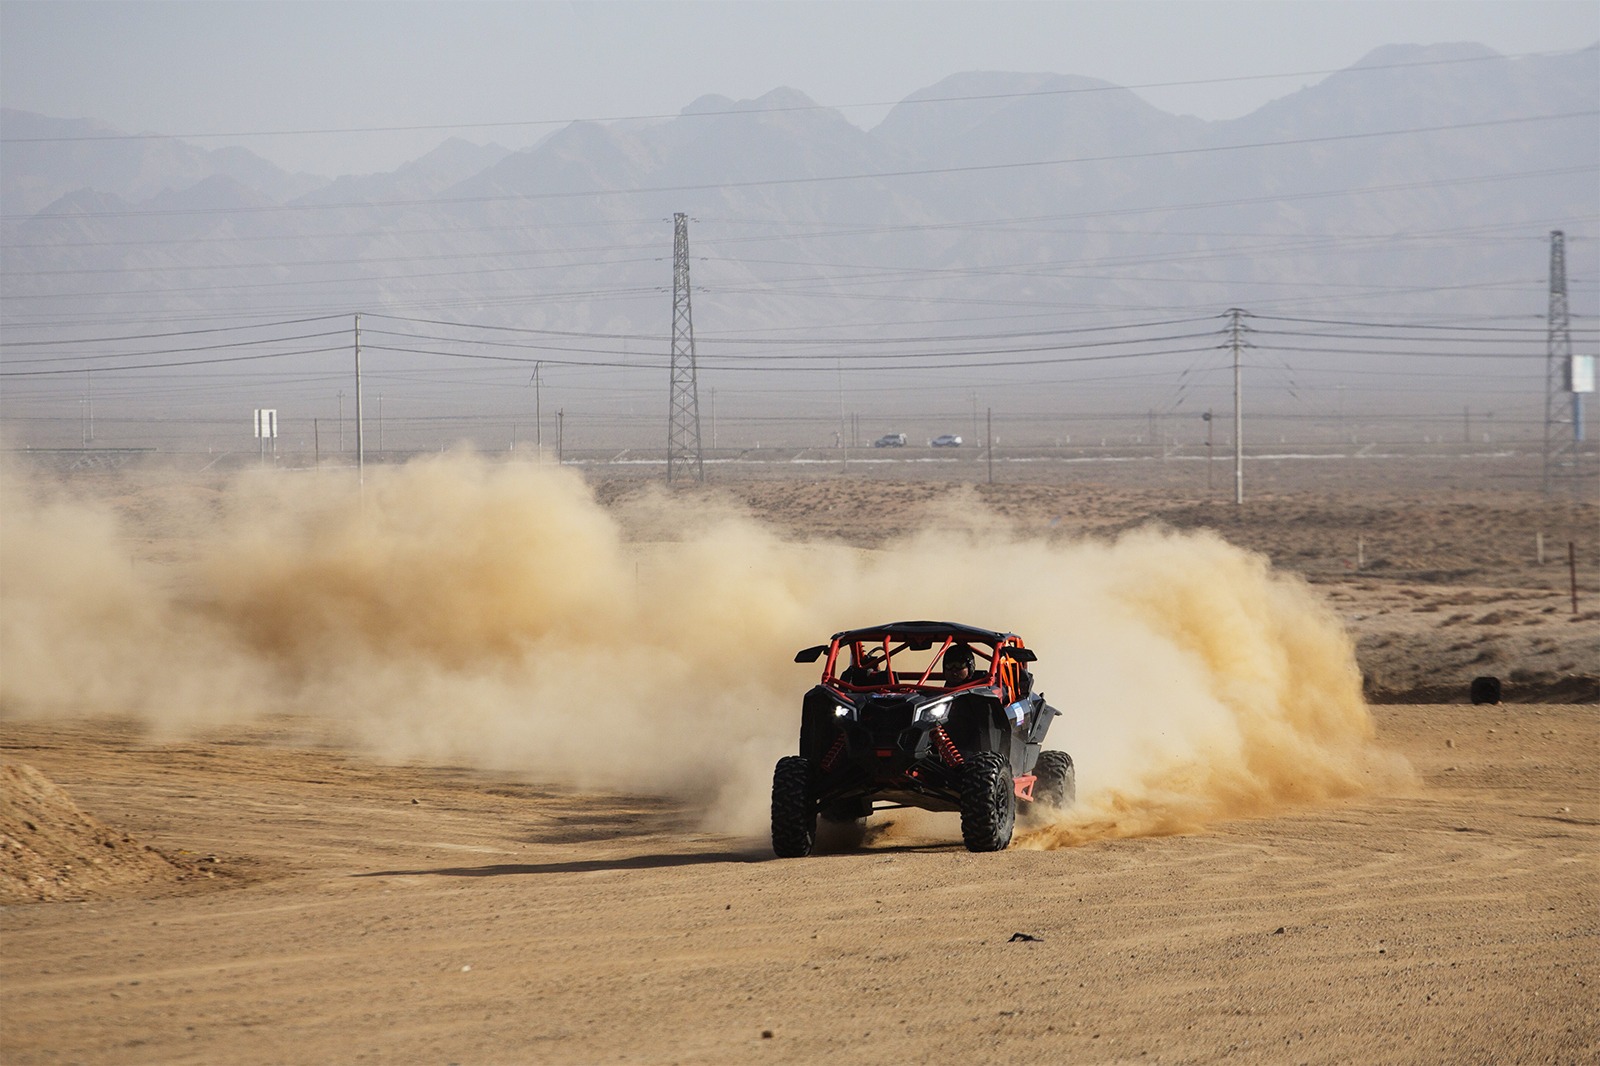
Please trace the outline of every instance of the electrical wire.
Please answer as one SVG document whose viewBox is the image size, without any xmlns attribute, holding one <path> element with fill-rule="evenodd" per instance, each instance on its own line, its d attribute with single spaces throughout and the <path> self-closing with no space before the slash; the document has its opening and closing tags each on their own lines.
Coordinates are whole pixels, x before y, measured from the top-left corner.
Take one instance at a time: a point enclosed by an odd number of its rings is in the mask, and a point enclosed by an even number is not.
<svg viewBox="0 0 1600 1066">
<path fill-rule="evenodd" d="M 644 121 L 754 115 L 891 106 L 920 106 L 943 103 L 1068 96 L 1090 93 L 1131 91 L 1142 89 L 1185 87 L 1303 77 L 1363 74 L 1393 70 L 1575 54 L 1530 52 L 1333 68 L 1273 74 L 1233 75 L 1214 78 L 1142 83 L 1123 86 L 1107 84 L 1059 89 L 930 97 L 907 97 L 901 100 L 826 105 L 815 103 L 756 108 L 742 107 L 696 111 L 587 118 L 543 119 L 480 123 L 423 124 L 221 133 L 160 134 L 152 133 L 129 134 L 68 135 L 45 137 L 4 138 L 8 144 L 68 142 L 265 137 L 476 129 Z M 1577 52 L 1594 50 L 1592 46 Z"/>
<path fill-rule="evenodd" d="M 227 214 L 271 213 L 356 208 L 366 209 L 428 205 L 566 200 L 654 194 L 817 185 L 844 182 L 1006 171 L 1095 163 L 1203 156 L 1235 151 L 1356 141 L 1390 137 L 1592 118 L 1600 114 L 1600 108 L 1577 111 L 1375 131 L 1137 152 L 1038 160 L 855 173 L 619 189 L 578 190 L 486 196 L 333 203 L 253 205 L 224 208 L 186 208 L 58 214 L 0 215 L 0 221 L 101 218 L 137 218 Z"/>
<path fill-rule="evenodd" d="M 47 356 L 25 357 L 5 357 L 2 365 L 7 365 L 74 360 L 80 361 L 129 358 L 140 358 L 214 350 L 248 347 L 310 339 L 317 339 L 346 334 L 345 329 L 284 337 L 276 337 L 179 348 L 166 349 L 159 351 L 122 352 L 75 355 L 54 354 Z"/>
<path fill-rule="evenodd" d="M 346 316 L 336 315 L 323 315 L 313 317 L 285 320 L 268 323 L 198 329 L 149 334 L 140 334 L 106 337 L 24 341 L 15 341 L 0 339 L 0 347 L 79 345 L 131 340 L 156 339 L 255 329 L 261 329 L 323 321 Z"/>
<path fill-rule="evenodd" d="M 102 374 L 134 370 L 156 369 L 254 361 L 349 350 L 341 346 L 289 352 L 268 353 L 245 356 L 120 366 L 99 368 L 94 372 Z M 0 370 L 0 377 L 37 377 L 84 373 L 84 368 L 19 371 Z"/>
</svg>

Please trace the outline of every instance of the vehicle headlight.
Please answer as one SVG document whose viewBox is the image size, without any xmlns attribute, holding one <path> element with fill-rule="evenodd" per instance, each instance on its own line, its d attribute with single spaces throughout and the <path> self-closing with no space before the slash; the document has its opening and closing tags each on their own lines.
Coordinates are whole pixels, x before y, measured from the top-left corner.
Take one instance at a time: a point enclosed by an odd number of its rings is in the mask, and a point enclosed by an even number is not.
<svg viewBox="0 0 1600 1066">
<path fill-rule="evenodd" d="M 836 705 L 834 709 L 835 718 L 846 718 L 852 716 L 854 709 L 852 706 L 840 705 Z"/>
<path fill-rule="evenodd" d="M 918 709 L 918 721 L 924 721 L 943 722 L 947 719 L 954 696 L 945 696 L 921 705 Z"/>
</svg>

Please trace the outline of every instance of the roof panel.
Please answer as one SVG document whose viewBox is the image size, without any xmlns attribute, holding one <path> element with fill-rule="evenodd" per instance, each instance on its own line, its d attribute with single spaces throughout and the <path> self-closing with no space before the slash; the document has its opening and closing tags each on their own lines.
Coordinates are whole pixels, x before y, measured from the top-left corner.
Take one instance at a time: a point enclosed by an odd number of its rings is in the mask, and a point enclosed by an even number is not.
<svg viewBox="0 0 1600 1066">
<path fill-rule="evenodd" d="M 989 630 L 957 623 L 938 621 L 901 621 L 836 633 L 832 639 L 847 643 L 859 640 L 881 639 L 885 636 L 893 637 L 954 636 L 968 641 L 977 640 L 994 645 L 1014 634 Z"/>
</svg>

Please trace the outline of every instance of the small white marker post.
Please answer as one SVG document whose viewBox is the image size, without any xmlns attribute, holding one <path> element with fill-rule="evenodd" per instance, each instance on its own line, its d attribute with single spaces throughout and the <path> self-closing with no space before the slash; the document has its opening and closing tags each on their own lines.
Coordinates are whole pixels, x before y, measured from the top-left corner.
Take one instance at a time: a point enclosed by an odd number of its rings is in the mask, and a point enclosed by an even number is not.
<svg viewBox="0 0 1600 1066">
<path fill-rule="evenodd" d="M 276 455 L 276 440 L 278 433 L 277 409 L 255 409 L 254 414 L 254 435 L 260 442 L 259 448 L 261 465 L 265 466 L 266 443 L 269 439 L 273 441 L 273 454 Z"/>
</svg>

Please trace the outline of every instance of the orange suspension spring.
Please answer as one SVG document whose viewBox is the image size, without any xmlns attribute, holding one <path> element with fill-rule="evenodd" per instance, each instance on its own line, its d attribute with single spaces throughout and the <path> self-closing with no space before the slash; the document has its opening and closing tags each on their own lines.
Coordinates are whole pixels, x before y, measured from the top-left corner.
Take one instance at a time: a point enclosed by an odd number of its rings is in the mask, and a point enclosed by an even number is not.
<svg viewBox="0 0 1600 1066">
<path fill-rule="evenodd" d="M 933 738 L 941 759 L 947 767 L 954 769 L 964 766 L 964 761 L 959 751 L 941 725 L 933 730 Z"/>
</svg>

